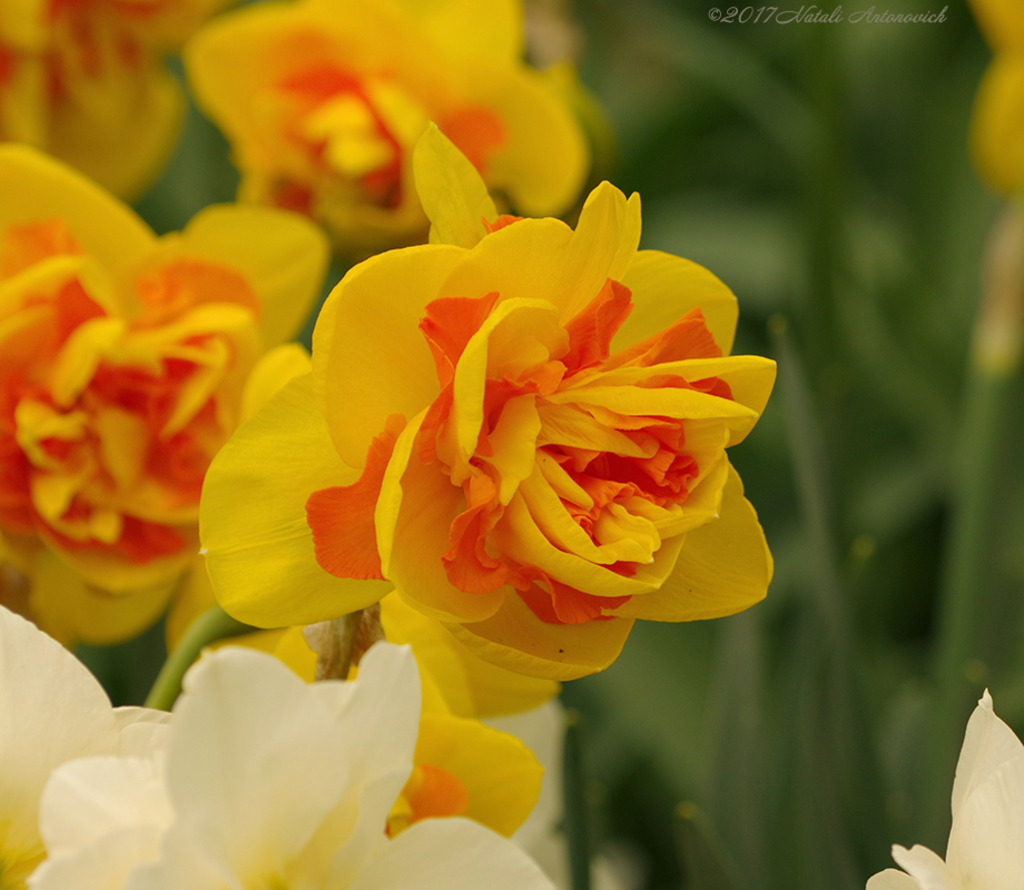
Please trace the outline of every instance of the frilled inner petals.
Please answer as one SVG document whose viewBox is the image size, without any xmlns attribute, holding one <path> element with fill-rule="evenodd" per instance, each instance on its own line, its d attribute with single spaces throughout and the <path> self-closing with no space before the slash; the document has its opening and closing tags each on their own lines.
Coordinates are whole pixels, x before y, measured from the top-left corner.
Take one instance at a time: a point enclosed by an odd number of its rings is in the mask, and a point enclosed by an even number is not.
<svg viewBox="0 0 1024 890">
<path fill-rule="evenodd" d="M 698 308 L 649 339 L 612 354 L 610 343 L 632 309 L 630 289 L 609 278 L 588 305 L 567 320 L 545 299 L 501 299 L 500 294 L 434 299 L 419 324 L 434 359 L 440 393 L 426 411 L 412 447 L 392 460 L 417 461 L 462 490 L 461 507 L 450 519 L 447 551 L 437 554 L 450 585 L 467 594 L 485 594 L 509 584 L 539 619 L 549 624 L 575 624 L 609 617 L 633 596 L 656 590 L 672 568 L 684 534 L 714 517 L 716 494 L 687 509 L 687 500 L 705 478 L 716 485 L 731 427 L 747 424 L 756 413 L 735 401 L 727 381 L 707 374 L 707 360 L 722 356 Z M 306 510 L 315 537 L 362 514 L 363 529 L 389 477 L 400 478 L 405 465 L 380 468 L 383 454 L 375 441 L 362 479 L 357 485 L 314 493 Z M 341 577 L 350 577 L 355 556 L 329 555 L 317 540 L 320 566 Z M 392 533 L 378 513 L 375 531 L 378 545 Z"/>
<path fill-rule="evenodd" d="M 203 478 L 211 458 L 238 422 L 233 410 L 217 399 L 253 355 L 258 302 L 250 287 L 238 273 L 203 260 L 175 259 L 136 277 L 127 313 L 101 271 L 83 254 L 67 226 L 58 219 L 12 225 L 0 238 L 0 526 L 12 534 L 41 534 L 66 553 L 111 552 L 137 566 L 180 552 L 186 543 L 179 526 L 194 522 Z"/>
<path fill-rule="evenodd" d="M 359 200 L 387 209 L 395 209 L 404 203 L 409 151 L 437 109 L 430 112 L 410 90 L 384 74 L 355 73 L 337 64 L 323 63 L 292 72 L 281 79 L 264 101 L 268 130 L 282 132 L 295 156 L 289 170 L 272 186 L 271 199 L 280 207 L 313 215 L 315 196 L 326 187 L 354 190 Z M 492 110 L 466 105 L 443 115 L 439 122 L 480 171 L 491 156 L 506 140 L 504 127 Z"/>
</svg>

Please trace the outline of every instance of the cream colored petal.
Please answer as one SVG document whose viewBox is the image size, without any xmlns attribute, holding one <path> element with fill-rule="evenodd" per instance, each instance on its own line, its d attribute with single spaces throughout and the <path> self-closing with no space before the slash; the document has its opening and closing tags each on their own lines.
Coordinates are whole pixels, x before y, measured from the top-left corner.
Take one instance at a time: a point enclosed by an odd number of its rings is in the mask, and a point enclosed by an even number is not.
<svg viewBox="0 0 1024 890">
<path fill-rule="evenodd" d="M 482 886 L 494 890 L 554 890 L 553 886 L 535 863 L 513 843 L 474 823 L 460 818 L 425 820 L 415 824 L 390 843 L 381 856 L 361 873 L 347 890 L 478 890 Z"/>
<path fill-rule="evenodd" d="M 991 695 L 987 689 L 968 721 L 964 741 L 957 764 L 951 802 L 953 817 L 957 816 L 963 803 L 978 786 L 987 780 L 989 776 L 1009 761 L 1024 757 L 1024 746 L 1010 728 L 994 713 Z"/>
<path fill-rule="evenodd" d="M 52 770 L 64 762 L 79 757 L 116 753 L 118 742 L 114 719 L 108 698 L 96 680 L 67 650 L 23 619 L 4 609 L 0 609 L 0 734 L 0 753 L 4 766 L 0 773 L 0 824 L 5 824 L 2 853 L 9 855 L 29 850 L 38 844 L 37 813 L 40 796 Z"/>
<path fill-rule="evenodd" d="M 111 832 L 134 825 L 151 825 L 159 829 L 169 826 L 173 817 L 160 768 L 154 759 L 129 757 L 88 757 L 62 765 L 52 774 L 41 799 L 40 830 L 50 857 L 86 848 Z"/>
<path fill-rule="evenodd" d="M 1024 834 L 1024 754 L 1003 763 L 970 790 L 962 801 L 953 823 L 947 848 L 946 863 L 949 874 L 947 890 L 972 890 L 977 887 L 986 890 L 1018 890 L 1024 880 L 1024 845 L 1020 842 Z"/>
</svg>

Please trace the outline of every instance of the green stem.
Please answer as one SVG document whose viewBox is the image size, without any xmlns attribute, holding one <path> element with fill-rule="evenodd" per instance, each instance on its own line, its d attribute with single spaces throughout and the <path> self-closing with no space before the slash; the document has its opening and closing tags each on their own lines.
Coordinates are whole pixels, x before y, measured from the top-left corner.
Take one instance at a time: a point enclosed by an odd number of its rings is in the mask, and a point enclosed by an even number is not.
<svg viewBox="0 0 1024 890">
<path fill-rule="evenodd" d="M 996 463 L 1009 386 L 1009 379 L 974 369 L 969 382 L 962 455 L 963 469 L 955 499 L 939 601 L 937 639 L 933 668 L 937 694 L 931 708 L 923 781 L 921 841 L 941 850 L 951 821 L 949 802 L 956 760 L 968 716 L 983 687 L 983 665 L 987 656 L 982 643 L 982 618 L 986 611 L 986 566 L 991 536 L 991 516 L 996 497 Z M 969 666 L 977 659 L 979 669 L 972 672 Z"/>
<path fill-rule="evenodd" d="M 181 682 L 186 672 L 199 656 L 203 648 L 219 640 L 251 632 L 256 629 L 231 618 L 220 606 L 215 605 L 195 619 L 177 646 L 164 664 L 145 702 L 146 707 L 170 711 L 181 690 Z"/>
<path fill-rule="evenodd" d="M 939 596 L 933 676 L 937 687 L 930 714 L 922 780 L 921 840 L 939 850 L 952 820 L 948 803 L 958 751 L 970 710 L 984 687 L 985 662 L 993 655 L 983 619 L 992 611 L 987 592 L 987 561 L 990 554 L 1000 441 L 1011 383 L 1019 366 L 1024 345 L 1024 215 L 1019 207 L 1010 206 L 992 229 L 984 265 L 982 297 L 974 327 L 956 487 L 953 493 L 952 519 Z"/>
<path fill-rule="evenodd" d="M 566 835 L 570 860 L 571 890 L 590 890 L 590 843 L 584 772 L 582 760 L 581 729 L 581 717 L 578 711 L 569 711 L 566 715 L 566 729 L 564 745 L 563 782 L 564 808 L 564 830 Z"/>
</svg>

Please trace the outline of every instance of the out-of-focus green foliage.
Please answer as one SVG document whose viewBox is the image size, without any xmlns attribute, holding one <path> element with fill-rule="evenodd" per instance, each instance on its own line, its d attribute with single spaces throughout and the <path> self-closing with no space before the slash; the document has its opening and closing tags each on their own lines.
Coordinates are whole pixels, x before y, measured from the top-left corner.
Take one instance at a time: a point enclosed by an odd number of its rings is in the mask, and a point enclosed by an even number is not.
<svg viewBox="0 0 1024 890">
<path fill-rule="evenodd" d="M 732 453 L 776 557 L 776 577 L 766 601 L 748 613 L 712 623 L 637 627 L 619 661 L 604 674 L 569 685 L 565 696 L 591 716 L 591 774 L 601 778 L 607 833 L 646 861 L 647 887 L 719 886 L 685 871 L 684 854 L 649 829 L 649 813 L 693 799 L 736 886 L 758 890 L 861 888 L 871 873 L 890 865 L 889 844 L 921 842 L 943 850 L 954 761 L 944 761 L 940 777 L 924 775 L 934 686 L 939 602 L 971 439 L 967 351 L 980 292 L 982 253 L 999 203 L 979 183 L 968 158 L 967 133 L 973 94 L 990 54 L 963 4 L 949 4 L 944 23 L 727 24 L 710 20 L 708 10 L 742 4 L 653 0 L 627 4 L 578 0 L 584 36 L 583 78 L 605 104 L 621 143 L 617 185 L 643 195 L 645 247 L 665 249 L 705 264 L 736 291 L 742 310 L 736 351 L 770 354 L 780 362 L 780 382 L 756 433 Z M 984 614 L 963 680 L 975 699 L 988 684 L 1011 726 L 1024 726 L 1021 601 L 1024 588 L 1021 427 L 1024 391 L 1018 379 L 1009 383 L 994 426 L 992 477 L 982 545 Z M 947 790 L 938 821 L 920 810 L 927 785 Z M 939 12 L 945 4 L 903 0 L 893 12 Z M 971 698 L 949 718 L 963 733 Z M 846 2 L 845 15 L 873 5 Z"/>
</svg>

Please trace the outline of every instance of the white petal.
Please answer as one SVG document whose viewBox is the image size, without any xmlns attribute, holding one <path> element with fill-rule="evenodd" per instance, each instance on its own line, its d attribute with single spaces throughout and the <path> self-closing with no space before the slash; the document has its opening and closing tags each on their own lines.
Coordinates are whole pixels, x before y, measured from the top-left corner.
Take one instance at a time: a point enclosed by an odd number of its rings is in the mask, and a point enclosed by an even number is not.
<svg viewBox="0 0 1024 890">
<path fill-rule="evenodd" d="M 961 805 L 951 831 L 947 853 L 947 862 L 951 874 L 956 875 L 965 888 L 977 887 L 986 890 L 1019 890 L 1024 884 L 1024 755 L 1003 764 L 989 774 L 986 780 L 975 787 Z"/>
<path fill-rule="evenodd" d="M 865 890 L 921 890 L 921 886 L 915 879 L 904 872 L 893 869 L 887 869 L 869 878 Z"/>
<path fill-rule="evenodd" d="M 130 826 L 109 834 L 84 850 L 50 859 L 37 869 L 29 880 L 29 890 L 121 890 L 128 876 L 140 863 L 144 863 L 157 854 L 159 831 L 151 826 Z"/>
<path fill-rule="evenodd" d="M 952 812 L 955 819 L 963 802 L 975 787 L 986 780 L 1002 763 L 1014 758 L 1024 756 L 1024 746 L 1013 732 L 993 711 L 991 695 L 986 691 L 968 722 L 963 744 L 957 766 L 952 795 Z"/>
<path fill-rule="evenodd" d="M 159 768 L 154 760 L 123 757 L 92 757 L 69 762 L 55 770 L 45 788 L 40 802 L 40 833 L 51 856 L 77 851 L 97 842 L 105 835 L 125 827 L 148 825 L 159 831 L 170 824 L 172 815 Z"/>
<path fill-rule="evenodd" d="M 165 744 L 167 731 L 171 718 L 171 713 L 150 708 L 136 707 L 119 707 L 114 709 L 114 718 L 119 731 L 119 753 L 123 755 L 146 757 Z"/>
<path fill-rule="evenodd" d="M 167 748 L 167 774 L 171 797 L 196 846 L 217 867 L 230 873 L 281 874 L 287 861 L 303 847 L 343 793 L 348 778 L 343 745 L 334 732 L 337 718 L 312 689 L 279 661 L 263 653 L 232 647 L 202 659 L 186 676 L 186 691 L 175 708 L 174 731 Z"/>
<path fill-rule="evenodd" d="M 485 890 L 554 890 L 554 886 L 534 862 L 514 844 L 474 822 L 459 818 L 426 819 L 413 825 L 388 844 L 383 854 L 359 875 L 347 890 Z"/>
<path fill-rule="evenodd" d="M 5 847 L 11 850 L 28 849 L 37 839 L 36 818 L 39 796 L 53 768 L 74 757 L 115 753 L 118 739 L 108 697 L 87 669 L 59 644 L 10 611 L 0 608 L 0 725 L 0 824 L 5 824 Z"/>
<path fill-rule="evenodd" d="M 923 890 L 960 890 L 959 886 L 951 883 L 949 879 L 949 871 L 945 862 L 931 850 L 921 845 L 916 845 L 909 850 L 899 845 L 892 845 L 892 858 L 910 875 L 914 878 Z"/>
</svg>

